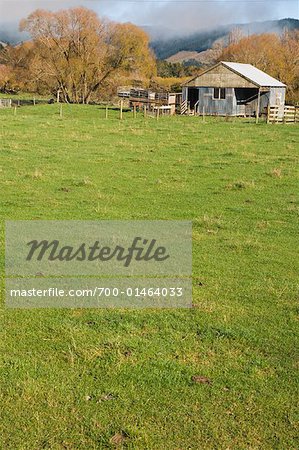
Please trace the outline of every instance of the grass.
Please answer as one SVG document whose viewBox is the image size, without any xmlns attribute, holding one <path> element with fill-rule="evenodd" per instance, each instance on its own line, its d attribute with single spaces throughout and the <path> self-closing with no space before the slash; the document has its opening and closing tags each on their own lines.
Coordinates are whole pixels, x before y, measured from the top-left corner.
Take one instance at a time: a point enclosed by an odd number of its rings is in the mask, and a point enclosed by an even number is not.
<svg viewBox="0 0 299 450">
<path fill-rule="evenodd" d="M 15 117 L 12 110 L 0 110 L 1 157 L 1 269 L 4 270 L 4 219 L 193 219 L 193 309 L 170 311 L 114 311 L 96 310 L 2 311 L 2 346 L 5 357 L 1 375 L 1 412 L 0 447 L 4 449 L 87 449 L 110 448 L 149 449 L 294 449 L 298 448 L 298 325 L 296 244 L 298 201 L 297 161 L 298 126 L 256 124 L 245 120 L 226 121 L 188 117 L 134 119 L 128 112 L 120 122 L 114 110 L 106 121 L 104 111 L 97 107 L 63 106 L 64 116 L 60 119 L 57 105 L 19 108 Z M 196 383 L 200 376 L 207 378 L 211 383 Z"/>
</svg>

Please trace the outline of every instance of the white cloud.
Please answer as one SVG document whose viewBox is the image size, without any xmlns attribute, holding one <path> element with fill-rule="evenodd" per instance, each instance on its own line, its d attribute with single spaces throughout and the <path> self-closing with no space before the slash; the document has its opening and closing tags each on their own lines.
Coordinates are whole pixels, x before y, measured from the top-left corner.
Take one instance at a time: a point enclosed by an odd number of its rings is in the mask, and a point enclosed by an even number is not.
<svg viewBox="0 0 299 450">
<path fill-rule="evenodd" d="M 125 21 L 131 21 L 140 25 L 163 27 L 182 33 L 214 27 L 224 24 L 253 21 L 257 21 L 287 17 L 298 17 L 298 2 L 286 0 L 278 1 L 265 0 L 229 1 L 221 0 L 217 2 L 208 0 L 191 1 L 187 0 L 175 1 L 167 0 L 159 2 L 155 0 L 151 2 L 142 0 L 133 2 L 128 2 L 121 0 L 45 0 L 0 0 L 0 23 L 9 22 L 17 23 L 21 18 L 26 17 L 29 13 L 38 8 L 56 10 L 73 6 L 85 6 L 95 10 L 101 15 L 105 15 L 114 20 Z"/>
</svg>

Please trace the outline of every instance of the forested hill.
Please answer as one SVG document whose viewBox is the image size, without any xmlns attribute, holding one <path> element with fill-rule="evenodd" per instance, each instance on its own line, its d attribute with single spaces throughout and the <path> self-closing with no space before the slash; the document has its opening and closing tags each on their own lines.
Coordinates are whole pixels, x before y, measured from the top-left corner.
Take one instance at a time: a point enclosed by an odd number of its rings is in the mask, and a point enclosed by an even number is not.
<svg viewBox="0 0 299 450">
<path fill-rule="evenodd" d="M 256 33 L 258 34 L 265 33 L 282 33 L 286 29 L 292 30 L 295 29 L 299 29 L 299 20 L 293 19 L 282 19 L 282 20 L 262 22 L 258 22 L 240 25 L 236 24 L 227 26 L 219 27 L 215 30 L 200 32 L 184 37 L 180 37 L 168 39 L 158 39 L 152 41 L 151 45 L 158 59 L 165 59 L 181 51 L 190 51 L 201 52 L 211 48 L 214 42 L 218 39 L 228 37 L 229 32 L 235 28 L 241 29 L 245 35 Z"/>
</svg>

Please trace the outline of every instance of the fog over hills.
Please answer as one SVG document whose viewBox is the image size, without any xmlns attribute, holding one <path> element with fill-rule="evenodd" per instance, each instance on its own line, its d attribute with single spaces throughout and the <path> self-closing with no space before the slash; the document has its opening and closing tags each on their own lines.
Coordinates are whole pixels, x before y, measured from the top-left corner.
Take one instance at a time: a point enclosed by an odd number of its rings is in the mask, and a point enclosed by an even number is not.
<svg viewBox="0 0 299 450">
<path fill-rule="evenodd" d="M 18 31 L 18 26 L 14 23 L 0 23 L 0 41 L 7 43 L 15 44 L 22 41 L 29 39 L 29 35 L 26 33 L 22 33 Z"/>
<path fill-rule="evenodd" d="M 229 33 L 235 28 L 239 28 L 245 36 L 256 33 L 258 34 L 265 33 L 281 33 L 286 29 L 290 30 L 299 29 L 299 20 L 288 18 L 279 20 L 260 22 L 255 22 L 247 24 L 234 24 L 220 27 L 206 31 L 190 34 L 192 35 L 181 37 L 172 37 L 171 39 L 163 38 L 154 39 L 151 44 L 152 47 L 158 59 L 166 59 L 180 52 L 194 52 L 199 53 L 210 49 L 217 40 L 227 38 Z M 150 32 L 149 28 L 147 31 Z"/>
<path fill-rule="evenodd" d="M 200 64 L 201 58 L 208 58 L 212 55 L 202 53 L 212 48 L 214 44 L 220 41 L 225 44 L 230 31 L 235 28 L 239 28 L 245 36 L 255 33 L 281 33 L 285 30 L 299 29 L 299 20 L 288 18 L 284 19 L 261 22 L 254 22 L 246 24 L 234 24 L 222 26 L 215 29 L 200 31 L 182 37 L 179 36 L 175 37 L 175 31 L 161 27 L 151 27 L 149 26 L 143 27 L 152 38 L 151 46 L 155 53 L 158 59 L 167 59 L 172 62 L 182 62 L 190 60 L 196 61 Z M 16 25 L 12 23 L 2 23 L 0 26 L 0 42 L 15 44 L 30 38 L 26 33 L 20 33 L 17 29 Z M 168 38 L 164 36 L 173 36 Z"/>
</svg>

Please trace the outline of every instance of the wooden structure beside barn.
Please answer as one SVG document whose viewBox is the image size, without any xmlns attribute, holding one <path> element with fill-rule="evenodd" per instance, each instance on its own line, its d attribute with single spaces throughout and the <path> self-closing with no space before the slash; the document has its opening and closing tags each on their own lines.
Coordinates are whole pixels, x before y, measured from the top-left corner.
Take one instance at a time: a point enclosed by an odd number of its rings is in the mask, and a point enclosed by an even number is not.
<svg viewBox="0 0 299 450">
<path fill-rule="evenodd" d="M 9 108 L 12 106 L 12 100 L 10 99 L 0 99 L 0 108 L 10 107 Z"/>
<path fill-rule="evenodd" d="M 145 108 L 150 111 L 154 111 L 160 108 L 161 114 L 167 114 L 174 115 L 180 107 L 182 97 L 182 93 L 154 92 L 150 90 L 146 89 L 138 88 L 123 88 L 118 88 L 118 97 L 122 98 L 128 101 L 129 107 L 134 108 L 141 109 Z"/>
<path fill-rule="evenodd" d="M 277 106 L 283 111 L 285 100 L 286 85 L 268 75 L 264 72 L 249 64 L 244 64 L 229 62 L 220 62 L 215 66 L 205 71 L 184 84 L 183 89 L 182 104 L 181 113 L 193 113 L 211 115 L 234 116 L 258 116 L 267 112 L 268 107 L 273 106 Z"/>
</svg>

